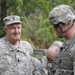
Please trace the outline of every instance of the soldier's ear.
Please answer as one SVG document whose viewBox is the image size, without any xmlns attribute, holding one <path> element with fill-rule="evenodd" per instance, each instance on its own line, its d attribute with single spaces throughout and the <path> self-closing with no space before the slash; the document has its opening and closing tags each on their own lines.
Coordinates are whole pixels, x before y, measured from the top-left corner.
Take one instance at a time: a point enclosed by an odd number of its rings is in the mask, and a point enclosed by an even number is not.
<svg viewBox="0 0 75 75">
<path fill-rule="evenodd" d="M 7 27 L 6 26 L 3 28 L 5 32 L 7 31 Z"/>
</svg>

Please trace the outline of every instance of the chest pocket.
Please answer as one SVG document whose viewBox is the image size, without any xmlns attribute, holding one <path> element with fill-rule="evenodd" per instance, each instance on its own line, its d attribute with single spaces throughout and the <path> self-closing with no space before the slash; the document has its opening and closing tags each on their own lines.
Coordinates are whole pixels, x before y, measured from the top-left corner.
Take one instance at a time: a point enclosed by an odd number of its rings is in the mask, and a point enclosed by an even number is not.
<svg viewBox="0 0 75 75">
<path fill-rule="evenodd" d="M 59 63 L 59 68 L 64 69 L 71 69 L 72 71 L 73 67 L 73 59 L 71 55 L 71 51 L 70 53 L 72 46 L 73 45 L 67 46 L 69 45 L 65 46 L 61 49 L 59 54 L 59 58 L 58 63 L 59 61 L 58 65 Z"/>
</svg>

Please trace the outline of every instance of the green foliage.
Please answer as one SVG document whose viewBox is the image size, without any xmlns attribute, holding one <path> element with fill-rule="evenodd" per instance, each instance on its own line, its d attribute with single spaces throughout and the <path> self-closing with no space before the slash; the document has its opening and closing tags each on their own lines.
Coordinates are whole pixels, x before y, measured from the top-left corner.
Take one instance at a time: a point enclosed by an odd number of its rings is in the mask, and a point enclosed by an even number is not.
<svg viewBox="0 0 75 75">
<path fill-rule="evenodd" d="M 23 21 L 23 30 L 22 31 L 23 33 L 22 33 L 22 40 L 23 38 L 26 38 L 26 40 L 28 40 L 28 41 L 32 42 L 33 45 L 34 45 L 35 48 L 48 48 L 54 40 L 58 39 L 57 35 L 54 33 L 53 27 L 49 24 L 48 18 L 44 19 L 41 13 L 39 15 L 36 16 L 36 14 L 30 14 L 30 16 L 28 18 L 24 17 L 24 21 Z M 28 38 L 28 39 L 27 39 Z M 30 38 L 30 39 L 29 39 Z"/>
<path fill-rule="evenodd" d="M 3 28 L 4 25 L 3 22 L 0 21 L 0 38 L 4 36 L 5 34 Z"/>
<path fill-rule="evenodd" d="M 53 42 L 56 40 L 60 40 L 62 41 L 66 40 L 64 38 L 60 39 L 58 38 L 54 31 L 52 26 L 50 24 L 48 18 L 49 13 L 52 8 L 53 10 L 53 6 L 54 7 L 61 4 L 67 4 L 71 6 L 75 9 L 75 1 L 73 0 L 11 0 L 13 1 L 9 0 L 0 0 L 0 11 L 1 9 L 2 11 L 1 4 L 4 2 L 6 2 L 6 6 L 5 4 L 7 10 L 5 10 L 6 14 L 5 12 L 6 15 L 15 14 L 21 16 L 21 19 L 23 23 L 22 24 L 23 28 L 22 26 L 22 38 L 20 39 L 25 40 L 27 40 L 31 43 L 34 48 L 48 48 L 52 43 Z M 0 34 L 4 34 L 3 30 L 3 26 L 2 22 L 0 22 Z M 3 14 L 0 14 L 0 17 L 3 16 L 2 19 L 4 16 Z M 1 18 L 0 20 L 1 21 Z M 1 11 L 0 12 L 1 13 Z"/>
<path fill-rule="evenodd" d="M 12 0 L 7 0 L 8 12 L 7 14 L 9 15 L 10 14 L 16 14 L 21 15 L 22 14 L 21 10 L 22 12 L 23 0 L 14 0 L 10 1 Z"/>
</svg>

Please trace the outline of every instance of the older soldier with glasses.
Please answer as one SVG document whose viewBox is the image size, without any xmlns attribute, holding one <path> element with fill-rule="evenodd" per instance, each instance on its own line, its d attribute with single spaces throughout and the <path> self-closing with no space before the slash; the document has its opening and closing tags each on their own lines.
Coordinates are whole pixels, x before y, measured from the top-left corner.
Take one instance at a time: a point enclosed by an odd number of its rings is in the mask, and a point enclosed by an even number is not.
<svg viewBox="0 0 75 75">
<path fill-rule="evenodd" d="M 54 28 L 54 29 L 56 32 L 59 38 L 65 38 L 66 40 L 63 44 L 61 48 L 60 47 L 59 57 L 58 55 L 57 69 L 55 75 L 75 75 L 75 12 L 72 7 L 68 6 L 70 5 L 65 5 L 63 4 L 58 6 L 57 6 L 52 9 L 49 14 L 49 20 L 52 25 Z"/>
<path fill-rule="evenodd" d="M 48 49 L 46 53 L 46 57 L 45 55 L 41 60 L 42 64 L 45 69 L 46 74 L 49 75 L 54 75 L 54 72 L 55 74 L 57 63 L 56 65 L 57 58 L 59 51 L 59 49 L 62 44 L 62 42 L 60 41 L 54 41 L 50 47 Z"/>
</svg>

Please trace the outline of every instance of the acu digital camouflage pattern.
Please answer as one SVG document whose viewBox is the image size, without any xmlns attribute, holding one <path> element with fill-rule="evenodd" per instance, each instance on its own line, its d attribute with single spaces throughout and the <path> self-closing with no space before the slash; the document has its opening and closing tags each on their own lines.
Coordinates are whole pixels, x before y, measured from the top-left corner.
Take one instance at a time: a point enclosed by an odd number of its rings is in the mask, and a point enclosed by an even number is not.
<svg viewBox="0 0 75 75">
<path fill-rule="evenodd" d="M 73 37 L 63 43 L 63 45 L 60 49 L 57 63 L 57 69 L 55 75 L 75 75 L 75 34 Z M 49 15 L 49 19 L 51 24 L 55 25 L 61 22 L 67 24 L 74 21 L 72 20 L 75 20 L 75 12 L 70 6 L 66 5 L 61 5 L 57 6 L 51 11 Z"/>
<path fill-rule="evenodd" d="M 65 41 L 63 45 L 60 49 L 57 63 L 58 68 L 55 75 L 75 75 L 75 34 L 72 38 L 67 41 Z"/>
<path fill-rule="evenodd" d="M 41 65 L 40 61 L 38 59 L 31 57 L 32 53 L 33 53 L 33 49 L 30 44 L 26 41 L 20 41 L 20 44 L 18 48 L 14 48 L 6 39 L 6 37 L 5 37 L 1 39 L 0 40 L 0 75 L 45 75 L 43 68 Z"/>
<path fill-rule="evenodd" d="M 20 41 L 20 46 L 17 48 L 15 48 L 12 46 L 10 44 L 6 39 L 5 37 L 1 39 L 0 40 L 0 75 L 33 75 L 32 72 L 32 66 L 31 62 L 30 53 L 34 52 L 33 51 L 33 50 L 29 43 L 25 41 L 23 42 L 24 41 Z"/>
<path fill-rule="evenodd" d="M 4 24 L 6 25 L 10 25 L 14 23 L 21 23 L 20 18 L 19 16 L 15 15 L 10 15 L 12 16 L 8 16 L 3 19 Z"/>
<path fill-rule="evenodd" d="M 48 61 L 45 55 L 41 60 L 43 66 L 45 70 L 46 75 L 54 75 L 56 71 L 57 64 L 55 62 L 51 63 L 48 63 Z"/>
<path fill-rule="evenodd" d="M 46 75 L 46 74 L 43 67 L 41 63 L 37 58 L 31 57 L 31 60 L 33 68 L 33 75 Z"/>
<path fill-rule="evenodd" d="M 75 12 L 70 6 L 66 5 L 61 5 L 57 6 L 54 8 L 52 10 L 49 14 L 49 20 L 52 25 L 53 25 L 57 24 L 61 22 L 67 24 L 71 22 L 75 19 Z"/>
</svg>

